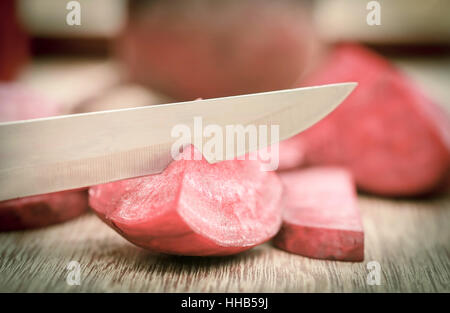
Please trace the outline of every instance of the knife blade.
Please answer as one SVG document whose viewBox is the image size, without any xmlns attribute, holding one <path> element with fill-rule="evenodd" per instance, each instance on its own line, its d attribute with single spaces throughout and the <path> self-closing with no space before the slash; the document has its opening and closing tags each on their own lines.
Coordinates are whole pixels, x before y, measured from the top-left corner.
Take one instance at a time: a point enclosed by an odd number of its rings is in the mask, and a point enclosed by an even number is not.
<svg viewBox="0 0 450 313">
<path fill-rule="evenodd" d="M 286 139 L 304 130 L 320 120 L 338 106 L 350 93 L 355 87 L 357 83 L 342 83 L 328 85 L 284 90 L 246 95 L 191 101 L 144 107 L 59 116 L 31 120 L 0 123 L 0 201 L 15 198 L 85 187 L 140 176 L 159 173 L 172 161 L 171 148 L 176 139 L 171 134 L 172 128 L 176 125 L 184 124 L 193 129 L 194 117 L 201 117 L 203 125 L 214 124 L 224 128 L 228 125 L 280 125 L 278 138 L 271 138 L 267 145 Z M 250 150 L 230 152 L 224 151 L 223 159 L 230 159 Z M 206 158 L 213 164 L 218 159 Z M 199 138 L 192 138 L 193 142 Z"/>
</svg>

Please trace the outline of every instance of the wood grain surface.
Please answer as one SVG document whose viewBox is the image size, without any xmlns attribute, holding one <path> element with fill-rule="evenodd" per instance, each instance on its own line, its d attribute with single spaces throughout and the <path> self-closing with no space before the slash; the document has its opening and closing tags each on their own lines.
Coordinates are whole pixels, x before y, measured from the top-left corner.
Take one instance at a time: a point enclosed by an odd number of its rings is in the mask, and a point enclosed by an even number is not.
<svg viewBox="0 0 450 313">
<path fill-rule="evenodd" d="M 0 291 L 41 292 L 259 292 L 443 292 L 450 292 L 450 195 L 432 199 L 410 200 L 387 200 L 361 195 L 359 199 L 365 231 L 365 262 L 355 263 L 315 260 L 281 251 L 268 243 L 233 257 L 182 257 L 153 254 L 129 243 L 100 221 L 93 213 L 63 224 L 32 231 L 5 233 L 0 235 Z M 66 278 L 69 272 L 67 266 L 70 261 L 78 261 L 81 266 L 81 285 L 73 286 L 66 284 Z M 377 261 L 381 266 L 381 285 L 368 285 L 366 280 L 369 272 L 366 266 L 369 261 Z"/>
<path fill-rule="evenodd" d="M 419 199 L 386 199 L 360 194 L 359 200 L 365 231 L 365 260 L 361 263 L 355 263 L 315 260 L 281 251 L 268 243 L 236 256 L 216 258 L 204 257 L 178 257 L 154 254 L 134 246 L 110 229 L 91 213 L 72 221 L 43 229 L 18 232 L 0 233 L 0 292 L 176 292 L 402 292 L 450 292 L 450 194 Z M 440 61 L 400 59 L 396 62 L 408 72 L 449 110 L 450 98 L 448 86 L 450 79 L 450 57 Z M 67 266 L 70 261 L 78 261 L 81 267 L 81 284 L 72 286 L 65 281 L 69 272 Z M 367 263 L 371 261 L 379 262 L 381 269 L 380 285 L 369 285 L 366 280 L 369 273 Z M 36 70 L 30 79 L 35 82 L 40 77 Z"/>
</svg>

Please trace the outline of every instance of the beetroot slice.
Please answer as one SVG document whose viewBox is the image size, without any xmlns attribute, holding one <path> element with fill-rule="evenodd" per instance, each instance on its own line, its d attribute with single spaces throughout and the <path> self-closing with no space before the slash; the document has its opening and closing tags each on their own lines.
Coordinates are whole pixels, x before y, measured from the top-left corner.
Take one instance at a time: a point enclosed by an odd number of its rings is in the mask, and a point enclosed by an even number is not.
<svg viewBox="0 0 450 313">
<path fill-rule="evenodd" d="M 103 220 L 132 243 L 150 250 L 169 254 L 192 255 L 202 256 L 207 255 L 229 255 L 249 249 L 268 240 L 276 234 L 281 224 L 281 209 L 279 202 L 281 198 L 282 186 L 276 174 L 272 172 L 262 172 L 258 161 L 240 160 L 225 161 L 211 165 L 205 160 L 190 160 L 180 159 L 171 163 L 163 173 L 95 186 L 89 190 L 91 206 Z M 202 156 L 191 146 L 185 148 L 181 156 Z"/>
<path fill-rule="evenodd" d="M 74 190 L 47 194 L 28 197 L 4 201 L 0 201 L 0 231 L 7 231 L 41 227 L 69 220 L 82 214 L 88 209 L 88 202 L 86 190 Z M 46 117 L 59 114 L 61 109 L 59 105 L 40 95 L 16 83 L 8 83 L 6 84 L 0 84 L 0 122 Z"/>
<path fill-rule="evenodd" d="M 343 44 L 336 47 L 324 64 L 312 75 L 303 81 L 302 85 L 314 85 L 350 81 L 357 81 L 359 85 L 349 97 L 332 113 L 323 120 L 295 138 L 301 141 L 306 150 L 305 161 L 312 165 L 338 165 L 348 167 L 352 172 L 359 188 L 376 194 L 396 196 L 405 196 L 426 193 L 435 188 L 441 182 L 450 166 L 449 142 L 450 134 L 450 121 L 439 107 L 423 95 L 409 79 L 380 56 L 360 46 L 352 44 Z"/>
<path fill-rule="evenodd" d="M 317 167 L 282 173 L 280 176 L 284 186 L 283 203 L 284 210 L 282 228 L 274 240 L 275 245 L 284 250 L 297 254 L 313 258 L 349 261 L 362 261 L 364 257 L 364 234 L 356 201 L 355 187 L 350 173 L 346 169 L 329 167 Z"/>
<path fill-rule="evenodd" d="M 77 191 L 69 191 L 53 193 L 10 200 L 0 202 L 0 231 L 10 231 L 15 230 L 37 228 L 66 221 L 76 217 L 85 212 L 88 206 L 87 190 L 79 190 Z"/>
</svg>

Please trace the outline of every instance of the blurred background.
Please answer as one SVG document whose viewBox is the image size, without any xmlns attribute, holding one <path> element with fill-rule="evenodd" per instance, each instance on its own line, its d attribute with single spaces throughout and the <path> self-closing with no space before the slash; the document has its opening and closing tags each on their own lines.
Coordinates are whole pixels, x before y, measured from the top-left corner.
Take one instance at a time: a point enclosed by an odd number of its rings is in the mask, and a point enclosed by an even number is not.
<svg viewBox="0 0 450 313">
<path fill-rule="evenodd" d="M 381 25 L 367 25 L 368 1 L 350 0 L 217 1 L 211 0 L 168 1 L 156 0 L 79 0 L 82 25 L 68 25 L 66 19 L 70 11 L 66 7 L 70 1 L 50 0 L 2 0 L 0 6 L 0 81 L 17 81 L 36 89 L 64 105 L 65 111 L 86 111 L 161 103 L 176 100 L 187 100 L 289 88 L 321 62 L 331 44 L 343 41 L 354 41 L 369 45 L 390 58 L 428 90 L 430 95 L 449 107 L 448 101 L 450 28 L 450 3 L 445 0 L 398 0 L 378 1 L 381 9 Z"/>
</svg>

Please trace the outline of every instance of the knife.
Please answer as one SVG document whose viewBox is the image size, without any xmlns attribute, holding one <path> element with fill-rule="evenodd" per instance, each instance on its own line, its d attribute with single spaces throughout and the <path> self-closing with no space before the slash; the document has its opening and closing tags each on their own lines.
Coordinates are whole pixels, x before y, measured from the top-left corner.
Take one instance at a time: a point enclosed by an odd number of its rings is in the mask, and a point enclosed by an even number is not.
<svg viewBox="0 0 450 313">
<path fill-rule="evenodd" d="M 200 100 L 126 109 L 67 115 L 23 121 L 0 123 L 0 201 L 21 197 L 79 188 L 140 176 L 159 173 L 172 161 L 171 147 L 176 140 L 171 134 L 171 128 L 181 124 L 193 128 L 194 117 L 201 117 L 203 125 L 214 124 L 224 128 L 228 125 L 279 125 L 279 137 L 269 139 L 268 145 L 291 137 L 316 123 L 338 106 L 350 93 L 355 87 L 357 83 L 342 83 L 328 85 L 268 92 L 246 95 Z M 237 151 L 230 154 L 224 151 L 224 160 L 239 156 Z M 218 159 L 210 158 L 208 162 L 215 163 Z M 247 149 L 241 153 L 252 152 Z"/>
</svg>

